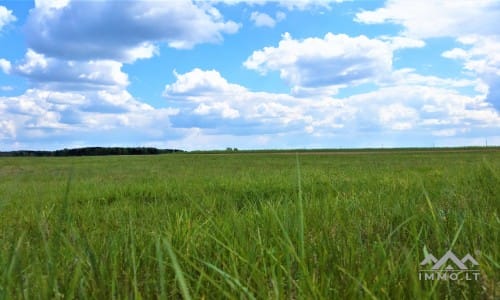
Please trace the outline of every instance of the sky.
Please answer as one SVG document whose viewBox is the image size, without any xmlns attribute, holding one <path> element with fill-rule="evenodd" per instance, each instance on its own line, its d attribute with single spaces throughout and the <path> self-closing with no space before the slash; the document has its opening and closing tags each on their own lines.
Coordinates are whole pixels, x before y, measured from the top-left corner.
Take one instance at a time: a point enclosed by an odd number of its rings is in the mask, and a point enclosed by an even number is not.
<svg viewBox="0 0 500 300">
<path fill-rule="evenodd" d="M 0 151 L 17 150 L 49 150 L 93 146 L 151 147 L 190 150 L 224 149 L 229 146 L 242 149 L 434 147 L 500 145 L 500 1 L 480 0 L 389 0 L 385 1 L 301 0 L 176 0 L 166 1 L 44 0 L 26 1 L 0 0 Z"/>
</svg>

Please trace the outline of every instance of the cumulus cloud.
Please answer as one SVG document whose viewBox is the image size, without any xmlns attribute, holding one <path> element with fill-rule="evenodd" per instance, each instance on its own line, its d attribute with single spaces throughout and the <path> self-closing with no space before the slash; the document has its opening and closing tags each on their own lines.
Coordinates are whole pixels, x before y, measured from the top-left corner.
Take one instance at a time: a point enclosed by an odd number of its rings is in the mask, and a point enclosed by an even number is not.
<svg viewBox="0 0 500 300">
<path fill-rule="evenodd" d="M 250 17 L 250 19 L 254 22 L 255 26 L 260 27 L 269 27 L 271 28 L 275 26 L 276 24 L 276 22 L 272 17 L 265 13 L 255 12 L 253 12 Z"/>
<path fill-rule="evenodd" d="M 381 36 L 380 39 L 389 43 L 390 47 L 394 50 L 404 49 L 409 48 L 421 48 L 425 46 L 425 41 L 424 41 L 420 39 L 411 38 L 403 36 Z"/>
<path fill-rule="evenodd" d="M 11 10 L 9 10 L 5 7 L 0 5 L 0 33 L 4 27 L 10 23 L 15 21 L 17 20 L 16 18 L 13 14 Z"/>
<path fill-rule="evenodd" d="M 16 129 L 13 121 L 9 120 L 0 120 L 0 140 L 5 139 L 11 138 L 15 138 L 16 136 Z"/>
<path fill-rule="evenodd" d="M 31 84 L 30 89 L 18 96 L 0 97 L 0 116 L 10 122 L 1 124 L 0 134 L 6 145 L 16 145 L 34 149 L 39 145 L 48 145 L 55 141 L 65 147 L 76 142 L 80 145 L 89 145 L 89 140 L 109 146 L 115 136 L 118 143 L 128 143 L 164 140 L 168 134 L 174 136 L 169 118 L 179 113 L 177 108 L 155 108 L 136 99 L 126 90 L 129 83 L 128 76 L 122 69 L 124 63 L 132 63 L 139 59 L 150 58 L 158 53 L 158 43 L 165 43 L 174 48 L 190 48 L 200 43 L 214 43 L 222 41 L 224 34 L 236 33 L 240 26 L 234 22 L 225 20 L 216 8 L 208 4 L 194 3 L 188 0 L 176 1 L 131 2 L 125 5 L 116 1 L 105 1 L 35 0 L 35 7 L 29 13 L 25 27 L 28 49 L 23 59 L 13 63 L 4 59 L 0 60 L 0 67 L 3 72 L 28 78 Z M 220 109 L 226 118 L 234 118 L 238 113 L 228 108 L 214 104 L 215 109 Z M 204 114 L 203 107 L 197 113 Z"/>
<path fill-rule="evenodd" d="M 197 5 L 188 0 L 179 1 L 150 1 L 130 2 L 125 5 L 117 1 L 61 1 L 55 3 L 44 1 L 37 1 L 36 6 L 30 13 L 26 26 L 26 35 L 28 44 L 33 50 L 46 56 L 70 60 L 109 59 L 125 62 L 129 62 L 142 58 L 151 58 L 157 50 L 153 43 L 164 42 L 174 48 L 190 48 L 197 44 L 221 42 L 224 34 L 234 33 L 239 29 L 239 25 L 232 21 L 224 21 L 220 13 L 213 7 L 206 5 Z"/>
<path fill-rule="evenodd" d="M 268 27 L 273 28 L 279 22 L 285 19 L 286 18 L 286 14 L 282 12 L 277 12 L 276 14 L 276 18 L 274 18 L 269 15 L 268 14 L 255 11 L 251 13 L 250 19 L 254 22 L 255 26 L 260 27 Z"/>
<path fill-rule="evenodd" d="M 278 94 L 263 92 L 253 92 L 240 85 L 228 82 L 218 71 L 195 69 L 184 74 L 176 74 L 177 79 L 174 83 L 166 85 L 164 95 L 169 101 L 177 101 L 181 106 L 184 114 L 192 114 L 204 117 L 207 122 L 212 120 L 214 116 L 224 119 L 238 119 L 240 125 L 250 126 L 246 130 L 254 126 L 260 127 L 264 124 L 282 126 L 292 123 L 299 123 L 311 117 L 302 112 L 299 107 L 293 107 L 290 103 L 298 100 L 286 94 Z M 220 122 L 219 126 L 224 126 L 228 123 Z M 265 130 L 275 130 L 274 127 Z"/>
<path fill-rule="evenodd" d="M 401 1 L 389 0 L 383 7 L 369 11 L 363 11 L 356 14 L 356 21 L 369 24 L 390 23 L 401 25 L 403 29 L 402 35 L 411 38 L 417 38 L 421 39 L 443 37 L 450 37 L 454 38 L 465 47 L 451 49 L 442 53 L 443 57 L 462 61 L 465 70 L 474 74 L 481 80 L 483 85 L 482 89 L 488 91 L 487 101 L 500 111 L 500 60 L 498 54 L 500 50 L 500 26 L 493 26 L 500 18 L 500 4 L 493 0 L 469 1 L 415 1 L 407 0 Z"/>
<path fill-rule="evenodd" d="M 209 115 L 213 113 L 219 113 L 219 111 L 223 119 L 234 119 L 240 117 L 240 115 L 239 111 L 229 106 L 229 104 L 225 102 L 215 102 L 210 105 L 209 105 L 202 103 L 195 109 L 193 110 L 194 114 L 201 115 Z"/>
<path fill-rule="evenodd" d="M 290 10 L 304 10 L 318 8 L 322 8 L 331 9 L 332 4 L 344 2 L 346 0 L 195 0 L 195 2 L 223 3 L 225 4 L 232 5 L 243 3 L 250 5 L 263 5 L 273 3 L 286 8 Z"/>
<path fill-rule="evenodd" d="M 58 9 L 63 8 L 68 5 L 68 3 L 72 0 L 35 0 L 35 6 L 39 8 L 48 9 L 55 8 L 53 9 Z"/>
<path fill-rule="evenodd" d="M 125 90 L 111 90 L 60 91 L 41 89 L 31 89 L 16 97 L 0 97 L 0 114 L 6 122 L 0 123 L 0 140 L 6 145 L 17 145 L 34 148 L 38 143 L 56 148 L 75 144 L 89 146 L 89 141 L 100 142 L 106 146 L 115 142 L 160 145 L 192 149 L 218 148 L 222 145 L 252 148 L 314 146 L 329 146 L 347 144 L 355 146 L 379 146 L 378 142 L 382 136 L 397 139 L 400 145 L 412 145 L 419 137 L 433 135 L 440 139 L 470 139 L 469 132 L 494 132 L 499 130 L 500 116 L 485 100 L 485 94 L 463 95 L 456 90 L 462 86 L 473 86 L 475 82 L 461 82 L 443 78 L 427 78 L 410 70 L 375 90 L 342 98 L 324 95 L 314 95 L 299 97 L 290 94 L 253 91 L 243 86 L 229 81 L 216 70 L 194 69 L 183 74 L 175 73 L 175 81 L 166 85 L 164 93 L 168 106 L 177 108 L 155 108 L 137 100 Z M 58 141 L 59 145 L 52 145 L 50 141 Z"/>
<path fill-rule="evenodd" d="M 386 106 L 381 106 L 379 110 L 379 120 L 383 126 L 387 126 L 392 129 L 397 130 L 407 130 L 413 128 L 415 124 L 419 117 L 417 110 L 408 107 L 402 104 L 398 103 L 394 103 Z"/>
<path fill-rule="evenodd" d="M 432 87 L 442 87 L 450 89 L 468 88 L 472 88 L 478 92 L 483 93 L 485 92 L 482 81 L 478 79 L 464 79 L 446 78 L 430 75 L 422 75 L 416 72 L 416 70 L 409 68 L 401 68 L 403 69 L 394 70 L 391 74 L 377 82 L 378 85 L 383 87 L 390 86 L 412 85 L 416 85 Z"/>
<path fill-rule="evenodd" d="M 488 35 L 500 33 L 500 28 L 490 24 L 496 24 L 500 17 L 500 6 L 497 1 L 493 0 L 469 1 L 464 0 L 454 1 L 440 1 L 426 0 L 422 1 L 404 0 L 390 0 L 381 8 L 357 12 L 355 20 L 358 22 L 369 24 L 392 23 L 404 26 L 404 35 L 420 38 L 443 37 L 451 36 L 456 37 L 469 34 L 475 34 Z"/>
<path fill-rule="evenodd" d="M 24 59 L 21 63 L 12 68 L 12 73 L 23 76 L 30 79 L 35 86 L 39 87 L 43 86 L 48 88 L 66 90 L 116 88 L 125 88 L 128 84 L 128 75 L 121 71 L 122 63 L 110 60 L 82 61 L 63 60 L 56 58 L 47 57 L 32 50 L 28 49 Z"/>
<path fill-rule="evenodd" d="M 466 96 L 461 94 L 456 90 L 446 87 L 421 85 L 417 84 L 401 84 L 380 88 L 371 92 L 354 95 L 345 99 L 343 99 L 358 109 L 355 122 L 348 127 L 358 128 L 355 132 L 372 132 L 376 135 L 382 134 L 389 134 L 397 132 L 405 132 L 406 137 L 415 139 L 421 136 L 426 136 L 430 133 L 436 136 L 447 131 L 449 137 L 463 135 L 466 131 L 485 132 L 493 132 L 499 128 L 500 115 L 487 103 L 484 95 Z M 405 139 L 402 135 L 400 138 Z"/>
<path fill-rule="evenodd" d="M 472 72 L 478 76 L 487 87 L 486 88 L 488 95 L 487 100 L 495 106 L 500 112 L 500 36 L 486 36 L 472 35 L 459 38 L 458 40 L 465 48 L 456 48 L 443 52 L 442 56 L 450 59 L 454 59 L 462 61 L 465 70 Z"/>
<path fill-rule="evenodd" d="M 467 49 L 455 48 L 449 51 L 444 52 L 443 56 L 448 58 L 465 60 L 464 68 L 470 71 L 473 71 L 479 74 L 490 74 L 496 76 L 500 76 L 500 36 L 486 36 L 473 35 L 469 36 L 465 36 L 458 39 L 459 42 L 465 46 L 470 48 Z"/>
<path fill-rule="evenodd" d="M 402 25 L 403 29 L 398 36 L 381 36 L 374 38 L 329 33 L 322 37 L 295 39 L 285 33 L 278 45 L 255 50 L 244 63 L 245 67 L 263 74 L 276 71 L 291 88 L 290 94 L 253 91 L 242 85 L 229 80 L 216 70 L 204 70 L 197 68 L 182 74 L 174 72 L 175 80 L 165 86 L 163 94 L 170 108 L 155 108 L 136 99 L 127 91 L 128 77 L 122 65 L 157 55 L 159 42 L 175 48 L 189 48 L 201 43 L 215 43 L 221 41 L 224 35 L 236 32 L 240 25 L 224 19 L 216 7 L 222 3 L 277 4 L 288 9 L 330 8 L 335 1 L 306 0 L 300 1 L 279 1 L 257 0 L 132 2 L 125 6 L 115 1 L 36 0 L 36 7 L 30 13 L 26 27 L 28 49 L 24 58 L 17 62 L 0 59 L 0 69 L 5 73 L 23 76 L 31 80 L 32 88 L 17 97 L 0 97 L 0 141 L 5 145 L 18 145 L 36 149 L 36 143 L 47 145 L 56 139 L 61 146 L 88 145 L 88 140 L 105 145 L 117 142 L 175 146 L 181 148 L 218 148 L 227 141 L 227 146 L 268 147 L 298 147 L 292 141 L 311 147 L 339 145 L 343 142 L 352 146 L 378 146 L 380 139 L 396 139 L 401 147 L 430 134 L 446 141 L 463 141 L 485 133 L 490 136 L 498 135 L 500 116 L 493 106 L 500 97 L 500 45 L 496 26 L 482 26 L 497 19 L 498 6 L 489 1 L 479 1 L 474 9 L 468 1 L 442 2 L 406 2 L 404 9 L 397 1 L 388 1 L 383 8 L 357 13 L 357 21 L 367 23 L 392 23 Z M 457 38 L 458 46 L 443 53 L 443 57 L 461 61 L 468 75 L 461 78 L 445 78 L 420 74 L 409 68 L 393 70 L 393 52 L 403 49 L 425 47 L 425 38 L 449 36 Z M 273 16 L 254 11 L 251 17 L 255 24 L 271 27 L 285 17 L 284 13 Z M 338 96 L 339 89 L 366 84 L 374 85 L 370 92 L 349 93 L 344 97 Z M 427 25 L 430 18 L 438 23 Z M 165 142 L 168 137 L 177 141 Z"/>
<path fill-rule="evenodd" d="M 136 139 L 143 142 L 148 139 L 158 139 L 165 138 L 170 126 L 169 118 L 178 113 L 178 109 L 166 108 L 154 108 L 135 99 L 126 91 L 98 91 L 66 92 L 35 89 L 29 89 L 24 94 L 13 97 L 0 97 L 0 114 L 5 121 L 0 122 L 0 139 L 4 140 L 5 145 L 24 145 L 28 147 L 36 147 L 36 143 L 40 142 L 46 146 L 56 139 L 63 147 L 77 140 L 84 145 L 88 145 L 102 134 L 108 137 L 102 143 L 107 146 L 114 137 L 127 137 L 125 143 L 130 142 Z M 55 148 L 60 147 L 54 144 Z"/>
<path fill-rule="evenodd" d="M 5 74 L 9 74 L 11 70 L 12 66 L 11 62 L 5 59 L 1 58 L 0 61 L 0 70 L 2 70 Z"/>
<path fill-rule="evenodd" d="M 216 71 L 195 69 L 184 74 L 177 74 L 177 81 L 167 85 L 164 94 L 168 101 L 178 101 L 180 113 L 172 118 L 173 127 L 191 128 L 195 127 L 212 134 L 252 135 L 281 134 L 290 135 L 296 133 L 315 136 L 325 136 L 333 134 L 339 137 L 346 137 L 353 134 L 372 134 L 378 136 L 398 132 L 406 132 L 408 136 L 429 132 L 462 134 L 464 128 L 498 128 L 500 116 L 485 100 L 485 94 L 470 96 L 461 95 L 456 89 L 465 86 L 474 86 L 474 81 L 458 81 L 415 74 L 410 70 L 406 70 L 406 75 L 398 74 L 401 80 L 392 79 L 390 83 L 371 92 L 357 94 L 344 98 L 313 95 L 306 97 L 299 97 L 287 94 L 250 91 L 244 87 L 227 81 Z"/>
<path fill-rule="evenodd" d="M 194 96 L 198 97 L 202 96 L 225 95 L 229 96 L 247 91 L 244 87 L 234 84 L 229 83 L 225 78 L 223 78 L 219 72 L 215 70 L 203 70 L 196 68 L 191 71 L 184 74 L 180 74 L 174 71 L 176 79 L 174 83 L 166 85 L 164 93 L 164 96 L 169 97 L 174 97 L 172 96 L 187 98 Z"/>
<path fill-rule="evenodd" d="M 381 74 L 389 73 L 392 67 L 392 50 L 389 44 L 377 39 L 371 39 L 364 36 L 351 37 L 344 34 L 337 34 L 328 33 L 322 38 L 309 38 L 302 40 L 293 39 L 287 32 L 276 47 L 269 47 L 256 51 L 244 62 L 244 66 L 249 69 L 255 70 L 263 74 L 270 71 L 280 71 L 280 77 L 293 87 L 298 88 L 313 88 L 342 86 L 348 84 L 357 84 L 377 78 Z M 327 90 L 331 92 L 332 88 Z"/>
</svg>

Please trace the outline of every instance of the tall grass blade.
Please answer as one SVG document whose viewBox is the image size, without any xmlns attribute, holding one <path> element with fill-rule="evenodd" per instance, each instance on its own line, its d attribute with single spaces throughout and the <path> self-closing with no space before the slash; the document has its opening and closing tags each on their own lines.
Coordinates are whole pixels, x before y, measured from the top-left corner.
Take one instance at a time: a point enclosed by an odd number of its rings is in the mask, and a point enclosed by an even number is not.
<svg viewBox="0 0 500 300">
<path fill-rule="evenodd" d="M 192 299 L 189 290 L 188 285 L 185 279 L 183 271 L 179 263 L 176 255 L 168 239 L 163 239 L 164 244 L 170 259 L 172 262 L 172 264 L 180 290 L 182 295 L 185 300 L 189 300 Z"/>
<path fill-rule="evenodd" d="M 166 293 L 165 282 L 165 266 L 163 257 L 163 253 L 161 247 L 161 241 L 160 237 L 157 237 L 155 247 L 156 245 L 156 258 L 158 263 L 159 275 L 159 279 L 158 277 L 160 288 L 160 299 L 165 300 L 163 299 L 167 299 Z"/>
<path fill-rule="evenodd" d="M 134 298 L 137 299 L 142 299 L 142 298 L 139 291 L 137 273 L 138 265 L 137 267 L 136 255 L 135 234 L 134 228 L 132 224 L 131 216 L 129 214 L 129 221 L 130 243 L 130 253 L 132 265 L 133 274 L 133 278 Z"/>
<path fill-rule="evenodd" d="M 298 211 L 299 209 L 298 215 L 299 221 L 298 219 L 299 227 L 299 254 L 301 261 L 305 261 L 305 253 L 304 230 L 304 218 L 303 199 L 302 195 L 301 176 L 300 163 L 299 159 L 299 155 L 300 154 L 296 153 L 297 176 L 298 188 Z"/>
<path fill-rule="evenodd" d="M 358 285 L 362 287 L 362 288 L 368 295 L 372 299 L 376 300 L 377 298 L 368 288 L 364 282 L 362 282 L 358 279 L 352 275 L 347 271 L 343 268 L 337 265 L 337 269 L 341 271 L 341 272 L 345 274 L 358 284 Z"/>
<path fill-rule="evenodd" d="M 14 251 L 8 267 L 6 277 L 7 275 L 7 282 L 9 282 L 12 277 L 13 272 L 17 262 L 17 260 L 19 256 L 20 249 L 26 235 L 26 232 L 23 232 L 19 238 L 14 249 Z"/>
<path fill-rule="evenodd" d="M 454 249 L 453 248 L 463 228 L 465 221 L 466 220 L 462 220 L 462 221 L 456 233 L 455 234 L 450 246 L 450 249 Z"/>
<path fill-rule="evenodd" d="M 424 197 L 431 213 L 432 218 L 434 223 L 437 224 L 437 219 L 434 208 L 431 201 L 427 191 L 422 182 L 422 188 Z"/>
<path fill-rule="evenodd" d="M 206 262 L 203 263 L 208 267 L 221 275 L 230 285 L 231 286 L 235 286 L 241 291 L 250 299 L 255 299 L 255 298 L 252 293 L 248 290 L 248 288 L 242 285 L 240 281 L 224 271 L 210 263 Z"/>
</svg>

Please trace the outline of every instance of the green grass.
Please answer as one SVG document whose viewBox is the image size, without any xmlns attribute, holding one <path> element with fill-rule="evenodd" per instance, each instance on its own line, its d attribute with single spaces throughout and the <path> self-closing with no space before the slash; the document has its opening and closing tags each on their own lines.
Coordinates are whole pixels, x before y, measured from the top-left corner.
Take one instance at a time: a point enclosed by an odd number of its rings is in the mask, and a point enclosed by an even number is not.
<svg viewBox="0 0 500 300">
<path fill-rule="evenodd" d="M 493 299 L 500 297 L 500 154 L 497 150 L 468 152 L 413 151 L 352 153 L 287 153 L 177 154 L 153 156 L 46 158 L 0 158 L 0 299 L 52 299 L 56 298 L 105 299 L 338 299 L 455 299 L 460 298 Z M 439 258 L 450 249 L 461 258 L 468 252 L 480 263 L 480 281 L 419 281 L 419 263 L 424 257 L 424 248 Z"/>
</svg>

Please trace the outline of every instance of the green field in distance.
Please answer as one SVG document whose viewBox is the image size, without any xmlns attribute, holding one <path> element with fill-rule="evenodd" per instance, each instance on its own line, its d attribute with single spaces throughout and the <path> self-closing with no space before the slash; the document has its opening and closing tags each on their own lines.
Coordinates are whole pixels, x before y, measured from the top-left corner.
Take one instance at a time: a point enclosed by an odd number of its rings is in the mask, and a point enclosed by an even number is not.
<svg viewBox="0 0 500 300">
<path fill-rule="evenodd" d="M 500 151 L 496 149 L 476 149 L 365 151 L 248 152 L 220 153 L 182 153 L 148 156 L 40 157 L 0 157 L 0 299 L 179 299 L 444 299 L 473 298 L 494 299 L 500 296 Z M 459 280 L 422 278 L 422 262 L 429 253 L 439 260 L 449 249 L 460 259 L 469 254 L 480 264 L 458 273 Z M 473 268 L 480 274 L 477 278 L 463 277 Z"/>
</svg>

